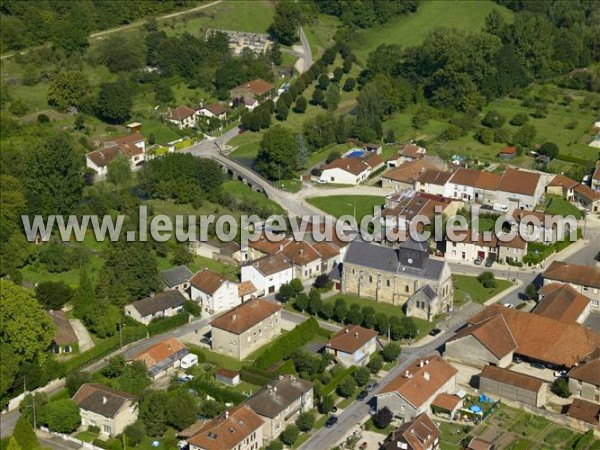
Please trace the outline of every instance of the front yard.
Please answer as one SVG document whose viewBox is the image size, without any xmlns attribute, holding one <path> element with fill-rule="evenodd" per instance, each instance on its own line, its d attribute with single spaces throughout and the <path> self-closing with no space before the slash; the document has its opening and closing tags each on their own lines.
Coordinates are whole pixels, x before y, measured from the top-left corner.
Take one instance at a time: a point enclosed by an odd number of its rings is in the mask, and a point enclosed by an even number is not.
<svg viewBox="0 0 600 450">
<path fill-rule="evenodd" d="M 492 288 L 485 288 L 479 281 L 477 277 L 473 276 L 454 274 L 456 275 L 452 275 L 454 287 L 454 301 L 455 305 L 460 305 L 469 299 L 474 302 L 482 304 L 513 285 L 509 280 L 496 279 L 496 287 Z"/>
</svg>

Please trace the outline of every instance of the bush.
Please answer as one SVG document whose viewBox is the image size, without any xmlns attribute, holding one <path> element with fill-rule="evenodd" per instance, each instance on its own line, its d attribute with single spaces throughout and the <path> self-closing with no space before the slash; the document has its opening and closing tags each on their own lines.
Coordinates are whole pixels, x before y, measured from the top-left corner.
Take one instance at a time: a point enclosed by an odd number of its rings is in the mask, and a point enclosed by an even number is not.
<svg viewBox="0 0 600 450">
<path fill-rule="evenodd" d="M 484 287 L 489 289 L 494 288 L 497 286 L 496 280 L 494 274 L 490 271 L 483 271 L 477 278 L 478 280 L 483 286 Z"/>
<path fill-rule="evenodd" d="M 336 150 L 332 150 L 334 151 L 330 151 L 325 161 L 328 164 L 336 159 L 340 158 L 342 153 Z"/>
<path fill-rule="evenodd" d="M 387 362 L 391 362 L 396 360 L 401 353 L 401 349 L 400 345 L 394 342 L 390 342 L 384 346 L 381 352 L 383 359 Z"/>
<path fill-rule="evenodd" d="M 369 363 L 367 364 L 367 368 L 369 369 L 372 374 L 376 374 L 380 371 L 383 366 L 383 360 L 382 356 L 377 353 L 371 355 Z"/>
<path fill-rule="evenodd" d="M 190 313 L 186 312 L 182 312 L 174 316 L 155 319 L 151 321 L 147 328 L 150 336 L 161 334 L 178 327 L 184 324 L 189 322 Z"/>
<path fill-rule="evenodd" d="M 315 280 L 314 285 L 317 289 L 324 289 L 328 287 L 330 283 L 329 276 L 326 274 L 322 274 L 318 276 L 317 276 Z"/>
<path fill-rule="evenodd" d="M 201 317 L 202 310 L 200 306 L 197 302 L 190 300 L 184 300 L 183 310 L 189 314 L 195 317 Z"/>
<path fill-rule="evenodd" d="M 254 367 L 265 370 L 269 368 L 287 356 L 291 355 L 294 351 L 309 342 L 318 332 L 319 326 L 317 321 L 313 316 L 296 327 L 293 330 L 278 338 L 270 345 L 269 349 L 261 354 L 254 363 Z"/>
<path fill-rule="evenodd" d="M 39 114 L 37 117 L 37 122 L 40 124 L 45 124 L 50 122 L 50 118 L 45 114 Z"/>
<path fill-rule="evenodd" d="M 514 126 L 521 126 L 528 122 L 529 118 L 527 114 L 525 113 L 518 113 L 511 119 L 509 123 Z"/>
<path fill-rule="evenodd" d="M 339 385 L 336 390 L 339 395 L 346 398 L 352 396 L 356 389 L 357 384 L 353 377 L 347 376 Z"/>
<path fill-rule="evenodd" d="M 283 450 L 283 445 L 281 441 L 277 440 L 273 440 L 264 448 L 267 450 Z"/>
<path fill-rule="evenodd" d="M 392 412 L 390 411 L 388 407 L 384 407 L 378 411 L 373 418 L 374 424 L 380 429 L 384 429 L 389 426 L 392 420 L 393 416 Z"/>
<path fill-rule="evenodd" d="M 481 128 L 476 132 L 475 137 L 479 142 L 485 145 L 490 145 L 493 143 L 494 139 L 494 130 L 485 128 Z"/>
<path fill-rule="evenodd" d="M 369 381 L 370 379 L 370 374 L 371 376 L 370 370 L 366 367 L 358 367 L 355 371 L 353 375 L 353 377 L 359 387 L 365 386 Z"/>
<path fill-rule="evenodd" d="M 332 394 L 341 382 L 346 378 L 353 374 L 356 369 L 355 365 L 346 369 L 340 369 L 334 374 L 333 369 L 330 371 L 334 377 L 331 382 L 324 386 L 321 390 L 321 395 L 326 396 Z"/>
<path fill-rule="evenodd" d="M 286 445 L 290 446 L 294 444 L 297 440 L 299 436 L 299 430 L 297 426 L 293 424 L 289 424 L 282 433 L 281 435 L 281 439 Z"/>
<path fill-rule="evenodd" d="M 562 398 L 569 398 L 571 395 L 567 379 L 560 377 L 553 382 L 551 386 L 551 391 L 557 395 Z"/>
<path fill-rule="evenodd" d="M 545 142 L 540 146 L 539 151 L 540 154 L 545 155 L 551 158 L 551 159 L 555 159 L 558 155 L 559 153 L 559 149 L 557 144 L 550 142 Z"/>
<path fill-rule="evenodd" d="M 71 433 L 77 429 L 81 422 L 78 405 L 72 399 L 62 399 L 46 404 L 41 411 L 41 415 L 51 431 L 62 433 Z"/>
<path fill-rule="evenodd" d="M 335 405 L 335 401 L 333 397 L 334 396 L 328 395 L 323 397 L 319 406 L 319 412 L 323 414 L 327 414 L 332 411 L 332 410 Z"/>
<path fill-rule="evenodd" d="M 305 411 L 300 414 L 297 419 L 295 423 L 299 430 L 303 432 L 308 432 L 314 427 L 315 423 L 315 416 L 313 412 L 309 411 Z"/>
<path fill-rule="evenodd" d="M 141 443 L 145 436 L 145 428 L 141 420 L 127 426 L 124 431 L 126 439 L 127 445 L 134 447 Z"/>
<path fill-rule="evenodd" d="M 525 290 L 525 294 L 527 298 L 532 299 L 537 301 L 538 297 L 538 289 L 535 283 L 532 282 L 527 286 Z"/>
</svg>

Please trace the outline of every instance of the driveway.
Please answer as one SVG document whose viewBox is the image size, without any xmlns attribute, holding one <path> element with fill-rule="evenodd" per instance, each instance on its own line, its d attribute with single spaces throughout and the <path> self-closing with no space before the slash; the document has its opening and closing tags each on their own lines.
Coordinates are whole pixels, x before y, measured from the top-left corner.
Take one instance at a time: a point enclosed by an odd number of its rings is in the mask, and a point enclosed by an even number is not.
<svg viewBox="0 0 600 450">
<path fill-rule="evenodd" d="M 71 319 L 70 322 L 73 328 L 73 329 L 77 336 L 79 343 L 79 351 L 83 352 L 95 346 L 90 334 L 88 331 L 79 319 Z"/>
</svg>

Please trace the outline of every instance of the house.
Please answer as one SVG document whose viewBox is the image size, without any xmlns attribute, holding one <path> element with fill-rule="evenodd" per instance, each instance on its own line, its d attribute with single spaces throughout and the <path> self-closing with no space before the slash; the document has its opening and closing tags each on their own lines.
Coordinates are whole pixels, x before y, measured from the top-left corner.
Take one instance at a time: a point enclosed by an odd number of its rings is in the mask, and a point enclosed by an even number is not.
<svg viewBox="0 0 600 450">
<path fill-rule="evenodd" d="M 464 402 L 462 398 L 455 394 L 450 394 L 442 392 L 435 397 L 431 404 L 431 408 L 433 413 L 437 415 L 444 415 L 452 419 L 454 418 L 458 410 L 462 408 Z"/>
<path fill-rule="evenodd" d="M 314 386 L 311 382 L 289 375 L 282 376 L 270 382 L 243 403 L 252 409 L 263 421 L 263 440 L 269 441 L 277 438 L 289 423 L 294 423 L 300 413 L 311 410 L 313 406 L 313 398 Z"/>
<path fill-rule="evenodd" d="M 230 90 L 230 98 L 234 100 L 239 99 L 253 99 L 259 102 L 271 98 L 274 92 L 274 88 L 273 85 L 261 79 L 255 79 L 238 86 Z"/>
<path fill-rule="evenodd" d="M 568 283 L 580 293 L 591 299 L 591 311 L 596 312 L 600 311 L 600 267 L 587 266 L 574 264 L 558 261 L 553 261 L 543 274 L 544 282 L 544 286 L 553 282 L 557 282 Z"/>
<path fill-rule="evenodd" d="M 280 235 L 275 235 L 275 238 L 271 238 L 267 237 L 266 233 L 263 233 L 255 239 L 253 239 L 248 242 L 248 246 L 242 253 L 242 259 L 246 261 L 252 261 L 268 255 L 275 255 L 282 252 L 286 245 L 290 244 L 293 240 L 291 238 Z"/>
<path fill-rule="evenodd" d="M 229 370 L 221 368 L 215 372 L 215 377 L 216 381 L 226 384 L 230 386 L 234 386 L 238 385 L 241 381 L 240 372 L 236 371 Z"/>
<path fill-rule="evenodd" d="M 402 147 L 398 152 L 399 160 L 399 164 L 416 160 L 421 159 L 426 155 L 426 149 L 415 144 L 407 144 Z"/>
<path fill-rule="evenodd" d="M 241 360 L 260 347 L 278 337 L 281 332 L 281 306 L 263 299 L 251 299 L 220 316 L 211 322 L 212 332 L 212 349 L 217 352 Z"/>
<path fill-rule="evenodd" d="M 427 284 L 426 284 L 413 294 L 408 300 L 406 304 L 406 315 L 410 317 L 415 317 L 432 322 L 435 316 L 442 313 L 444 309 L 439 300 L 437 293 Z"/>
<path fill-rule="evenodd" d="M 334 243 L 322 241 L 320 242 L 312 243 L 312 248 L 319 254 L 321 262 L 321 266 L 320 270 L 321 274 L 327 274 L 336 267 L 341 259 L 341 252 L 339 247 Z"/>
<path fill-rule="evenodd" d="M 427 242 L 417 242 L 412 239 L 408 239 L 400 245 L 398 249 L 355 240 L 350 243 L 344 259 L 342 274 L 342 293 L 347 294 L 352 294 L 362 297 L 371 298 L 377 301 L 401 306 L 405 304 L 412 295 L 427 284 L 435 291 L 438 296 L 439 313 L 448 311 L 452 308 L 453 298 L 453 287 L 450 269 L 446 261 L 430 259 Z"/>
<path fill-rule="evenodd" d="M 319 179 L 321 182 L 330 183 L 356 185 L 366 180 L 372 171 L 372 167 L 362 158 L 338 158 L 323 166 Z"/>
<path fill-rule="evenodd" d="M 449 360 L 457 361 L 468 365 L 480 368 L 490 364 L 503 368 L 507 367 L 512 363 L 514 352 L 519 348 L 504 317 L 500 314 L 483 320 L 459 331 L 446 342 L 444 357 Z"/>
<path fill-rule="evenodd" d="M 215 118 L 220 120 L 224 120 L 227 116 L 227 112 L 224 106 L 218 103 L 212 103 L 201 107 L 198 113 L 203 116 L 209 118 Z"/>
<path fill-rule="evenodd" d="M 497 187 L 497 202 L 507 206 L 511 209 L 532 209 L 539 203 L 544 192 L 544 187 L 543 178 L 537 173 L 529 171 L 508 168 L 503 173 Z"/>
<path fill-rule="evenodd" d="M 186 298 L 190 298 L 190 280 L 194 274 L 184 265 L 180 265 L 160 272 L 161 279 L 166 288 L 172 290 L 176 290 L 182 293 Z"/>
<path fill-rule="evenodd" d="M 187 442 L 190 450 L 257 450 L 263 447 L 263 436 L 262 431 L 263 421 L 253 410 L 244 404 L 229 409 L 219 416 L 200 424 L 196 428 L 195 432 L 191 437 L 187 438 Z"/>
<path fill-rule="evenodd" d="M 238 286 L 238 297 L 242 303 L 247 300 L 254 297 L 257 291 L 257 289 L 251 281 L 242 281 Z"/>
<path fill-rule="evenodd" d="M 64 311 L 60 310 L 50 310 L 46 312 L 54 324 L 56 330 L 52 339 L 52 349 L 55 354 L 70 353 L 78 351 L 79 340 L 73 328 Z"/>
<path fill-rule="evenodd" d="M 572 403 L 568 408 L 567 415 L 573 419 L 584 422 L 593 426 L 596 430 L 600 429 L 600 404 L 589 402 L 579 398 L 575 398 Z"/>
<path fill-rule="evenodd" d="M 458 168 L 452 175 L 446 183 L 444 187 L 444 196 L 451 198 L 460 199 L 467 202 L 473 202 L 481 204 L 494 205 L 497 201 L 496 189 L 501 179 L 500 175 L 494 173 L 463 168 Z"/>
<path fill-rule="evenodd" d="M 589 212 L 598 213 L 600 212 L 600 193 L 592 189 L 586 185 L 580 183 L 573 188 L 574 199 L 574 203 L 587 210 L 589 210 Z"/>
<path fill-rule="evenodd" d="M 517 148 L 513 146 L 508 146 L 500 150 L 498 155 L 500 160 L 509 160 L 513 159 L 517 156 L 518 152 L 517 153 Z"/>
<path fill-rule="evenodd" d="M 392 189 L 396 191 L 415 188 L 415 181 L 419 175 L 428 170 L 436 170 L 440 168 L 437 163 L 428 159 L 420 159 L 403 163 L 383 173 L 382 178 L 382 187 L 385 189 Z"/>
<path fill-rule="evenodd" d="M 437 354 L 416 361 L 409 366 L 406 371 L 393 379 L 375 395 L 378 410 L 388 406 L 394 415 L 400 418 L 403 422 L 407 422 L 421 414 L 428 412 L 432 402 L 439 393 L 452 393 L 456 390 L 457 370 Z"/>
<path fill-rule="evenodd" d="M 187 106 L 183 105 L 176 108 L 172 110 L 169 110 L 165 117 L 167 121 L 175 125 L 180 129 L 191 128 L 195 127 L 197 123 L 197 119 L 200 114 L 198 110 L 191 108 Z"/>
<path fill-rule="evenodd" d="M 437 169 L 427 169 L 420 173 L 415 179 L 415 184 L 414 189 L 418 192 L 422 192 L 442 196 L 444 196 L 446 184 L 452 176 L 453 172 Z"/>
<path fill-rule="evenodd" d="M 382 145 L 377 143 L 367 143 L 364 145 L 364 149 L 368 152 L 375 154 L 380 155 L 382 151 Z"/>
<path fill-rule="evenodd" d="M 532 314 L 524 311 L 493 304 L 471 317 L 468 321 L 468 326 L 454 336 L 462 350 L 456 349 L 452 356 L 453 359 L 479 366 L 483 366 L 488 353 L 482 353 L 484 348 L 491 346 L 490 339 L 499 340 L 502 334 L 509 345 L 504 345 L 496 352 L 499 357 L 508 354 L 512 345 L 510 339 L 506 336 L 507 332 L 497 318 L 494 327 L 494 334 L 490 331 L 486 331 L 487 345 L 470 340 L 457 338 L 465 335 L 470 336 L 473 330 L 487 320 L 499 316 L 503 319 L 516 346 L 514 350 L 514 355 L 530 361 L 539 362 L 556 367 L 563 367 L 570 368 L 579 363 L 585 355 L 590 355 L 600 344 L 600 336 L 587 328 L 576 323 L 562 322 L 536 314 Z M 445 356 L 449 357 L 447 345 Z"/>
<path fill-rule="evenodd" d="M 131 170 L 138 170 L 145 161 L 145 137 L 140 133 L 132 133 L 128 135 L 103 142 L 101 148 L 92 152 L 86 154 L 86 166 L 94 171 L 101 177 L 106 176 L 109 164 L 122 154 L 129 159 Z"/>
<path fill-rule="evenodd" d="M 79 388 L 73 397 L 73 401 L 77 404 L 80 410 L 81 422 L 82 427 L 87 427 L 93 426 L 99 428 L 101 436 L 108 437 L 116 436 L 121 434 L 127 426 L 136 422 L 138 417 L 138 408 L 136 399 L 130 394 L 99 384 L 91 383 L 86 383 Z"/>
<path fill-rule="evenodd" d="M 590 314 L 591 304 L 591 300 L 584 295 L 576 291 L 571 285 L 558 283 L 551 283 L 541 287 L 538 293 L 540 300 L 532 311 L 532 313 L 540 315 L 561 321 L 583 324 Z"/>
<path fill-rule="evenodd" d="M 165 317 L 172 317 L 182 312 L 184 303 L 186 298 L 179 290 L 168 290 L 159 293 L 153 294 L 146 298 L 137 301 L 125 306 L 125 315 L 147 326 L 152 320 Z"/>
<path fill-rule="evenodd" d="M 219 313 L 230 309 L 240 304 L 241 300 L 238 294 L 238 284 L 226 278 L 221 275 L 207 269 L 197 271 L 190 281 L 191 287 L 191 298 L 200 304 L 204 313 L 211 315 Z"/>
<path fill-rule="evenodd" d="M 241 268 L 241 281 L 250 281 L 256 288 L 256 295 L 264 295 L 273 294 L 279 290 L 283 284 L 289 283 L 294 277 L 294 268 L 291 262 L 282 254 L 276 254 L 263 257 L 245 264 Z"/>
<path fill-rule="evenodd" d="M 135 354 L 131 357 L 127 358 L 128 361 L 141 361 L 145 363 L 148 370 L 148 375 L 154 380 L 180 367 L 182 359 L 189 354 L 188 349 L 183 346 L 180 341 L 175 338 L 168 338 L 158 342 Z"/>
<path fill-rule="evenodd" d="M 498 259 L 501 261 L 509 261 L 522 263 L 524 257 L 527 253 L 528 246 L 527 241 L 522 238 L 519 234 L 512 235 L 508 233 L 499 233 L 497 242 L 498 248 Z"/>
<path fill-rule="evenodd" d="M 569 384 L 569 389 L 574 396 L 600 405 L 600 347 L 598 347 L 578 365 L 571 369 L 568 374 Z"/>
<path fill-rule="evenodd" d="M 410 450 L 438 450 L 441 434 L 439 430 L 426 413 L 422 413 L 413 419 L 404 423 L 388 437 L 381 448 L 383 450 L 395 450 L 399 449 Z"/>
<path fill-rule="evenodd" d="M 561 174 L 557 174 L 559 175 L 554 176 L 546 188 L 546 194 L 556 195 L 560 196 L 571 202 L 574 200 L 574 189 L 579 183 L 572 179 Z"/>
<path fill-rule="evenodd" d="M 592 180 L 591 185 L 592 189 L 597 192 L 600 192 L 600 161 L 596 162 L 596 167 L 594 172 L 592 176 Z"/>
<path fill-rule="evenodd" d="M 308 242 L 302 241 L 293 241 L 284 247 L 281 253 L 285 256 L 287 260 L 291 262 L 293 266 L 293 278 L 298 278 L 304 281 L 315 277 L 321 274 L 321 260 L 320 255 Z"/>
<path fill-rule="evenodd" d="M 472 261 L 476 258 L 498 260 L 498 239 L 493 233 L 488 236 L 484 233 L 473 233 L 473 230 L 454 230 L 454 233 L 448 233 L 446 237 L 446 251 L 445 255 L 447 260 L 454 261 Z"/>
<path fill-rule="evenodd" d="M 258 100 L 257 100 L 253 98 L 243 98 L 242 105 L 243 103 L 244 107 L 250 111 L 253 111 L 259 104 Z"/>
<path fill-rule="evenodd" d="M 536 211 L 514 210 L 511 216 L 514 221 L 511 224 L 511 231 L 517 233 L 522 229 L 528 234 L 528 238 L 533 241 L 548 244 L 556 242 L 558 238 L 570 233 L 572 224 L 576 227 L 578 223 L 571 224 L 561 216 L 557 215 L 549 215 Z"/>
<path fill-rule="evenodd" d="M 547 385 L 540 379 L 524 374 L 491 365 L 486 365 L 479 375 L 479 390 L 487 394 L 522 403 L 534 407 L 543 407 L 546 403 L 546 397 Z"/>
<path fill-rule="evenodd" d="M 377 332 L 357 325 L 348 325 L 331 338 L 325 347 L 325 351 L 333 355 L 338 363 L 345 367 L 356 366 L 365 366 L 369 361 L 371 355 L 377 351 Z"/>
<path fill-rule="evenodd" d="M 194 241 L 191 245 L 191 250 L 196 254 L 211 259 L 219 261 L 224 260 L 234 264 L 238 263 L 243 260 L 240 245 L 235 241 L 224 243 L 208 239 L 207 241 Z"/>
</svg>

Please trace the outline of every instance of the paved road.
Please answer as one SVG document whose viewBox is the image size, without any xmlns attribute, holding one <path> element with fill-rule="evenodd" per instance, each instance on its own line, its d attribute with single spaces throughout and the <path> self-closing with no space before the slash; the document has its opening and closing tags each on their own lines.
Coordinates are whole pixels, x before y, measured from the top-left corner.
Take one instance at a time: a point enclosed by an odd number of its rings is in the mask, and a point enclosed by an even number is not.
<svg viewBox="0 0 600 450">
<path fill-rule="evenodd" d="M 311 48 L 308 40 L 302 27 L 299 27 L 299 35 L 303 50 L 303 68 L 302 73 L 303 73 L 309 70 L 313 63 Z"/>
</svg>

